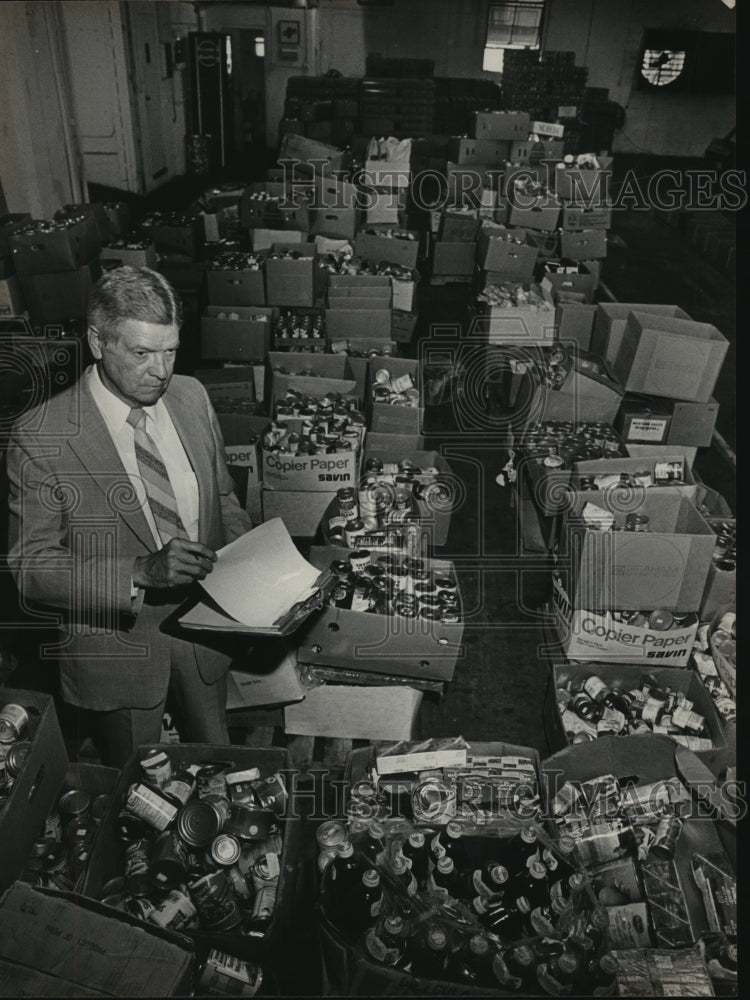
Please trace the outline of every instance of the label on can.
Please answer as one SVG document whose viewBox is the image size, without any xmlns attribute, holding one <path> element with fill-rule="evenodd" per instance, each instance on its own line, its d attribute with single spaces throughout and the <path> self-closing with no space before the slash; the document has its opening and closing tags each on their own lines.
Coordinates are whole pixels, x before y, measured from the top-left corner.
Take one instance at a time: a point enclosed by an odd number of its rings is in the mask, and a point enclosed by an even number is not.
<svg viewBox="0 0 750 1000">
<path fill-rule="evenodd" d="M 197 915 L 196 908 L 188 897 L 179 890 L 172 890 L 149 915 L 147 919 L 163 928 L 170 928 L 177 929 L 188 925 Z"/>
<path fill-rule="evenodd" d="M 22 706 L 13 703 L 9 703 L 0 708 L 0 739 L 4 742 L 10 742 L 19 738 L 28 723 L 28 714 Z"/>
<path fill-rule="evenodd" d="M 162 831 L 173 821 L 178 811 L 177 807 L 166 801 L 160 794 L 141 783 L 136 783 L 130 787 L 127 794 L 126 803 L 127 808 L 137 816 L 154 826 L 157 830 Z"/>
<path fill-rule="evenodd" d="M 252 997 L 256 995 L 262 984 L 263 974 L 261 969 L 243 960 L 213 949 L 209 953 L 199 986 L 199 993 L 214 993 L 221 996 Z"/>
</svg>

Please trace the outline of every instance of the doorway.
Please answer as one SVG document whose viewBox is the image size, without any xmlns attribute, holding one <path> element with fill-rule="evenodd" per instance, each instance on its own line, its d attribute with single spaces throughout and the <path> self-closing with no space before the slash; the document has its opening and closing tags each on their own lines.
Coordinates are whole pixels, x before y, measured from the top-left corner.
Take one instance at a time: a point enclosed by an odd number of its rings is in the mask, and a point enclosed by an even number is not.
<svg viewBox="0 0 750 1000">
<path fill-rule="evenodd" d="M 264 31 L 258 28 L 232 30 L 229 34 L 231 61 L 230 76 L 234 99 L 233 127 L 235 162 L 236 168 L 242 171 L 243 176 L 251 176 L 265 160 L 265 86 L 266 64 Z"/>
</svg>

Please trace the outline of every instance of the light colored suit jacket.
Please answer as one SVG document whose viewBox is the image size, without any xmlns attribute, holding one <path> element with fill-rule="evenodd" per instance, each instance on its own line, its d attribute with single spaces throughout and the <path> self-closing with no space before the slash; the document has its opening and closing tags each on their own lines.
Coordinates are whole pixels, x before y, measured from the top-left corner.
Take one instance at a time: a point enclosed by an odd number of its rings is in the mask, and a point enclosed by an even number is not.
<svg viewBox="0 0 750 1000">
<path fill-rule="evenodd" d="M 169 683 L 169 636 L 159 628 L 164 620 L 185 597 L 188 589 L 147 590 L 141 599 L 132 600 L 131 582 L 134 558 L 154 552 L 157 547 L 104 421 L 83 378 L 70 389 L 54 397 L 19 420 L 14 427 L 8 451 L 10 527 L 9 560 L 24 606 L 61 626 L 61 645 L 47 654 L 60 660 L 63 698 L 73 704 L 95 710 L 154 707 L 163 696 Z M 220 428 L 204 387 L 193 378 L 174 375 L 163 398 L 196 476 L 199 492 L 199 541 L 215 550 L 252 528 L 250 518 L 238 503 L 226 465 Z M 204 681 L 211 684 L 229 669 L 231 648 L 217 641 L 212 648 L 202 643 L 195 646 L 198 668 Z"/>
</svg>

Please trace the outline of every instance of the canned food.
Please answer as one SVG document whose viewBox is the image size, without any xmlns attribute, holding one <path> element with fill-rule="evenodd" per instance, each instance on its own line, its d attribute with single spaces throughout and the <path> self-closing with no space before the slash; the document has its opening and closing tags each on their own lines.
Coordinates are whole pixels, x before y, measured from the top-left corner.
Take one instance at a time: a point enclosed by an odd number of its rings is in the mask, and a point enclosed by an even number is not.
<svg viewBox="0 0 750 1000">
<path fill-rule="evenodd" d="M 666 631 L 673 627 L 674 621 L 672 614 L 666 610 L 660 609 L 654 611 L 649 618 L 649 626 L 652 630 L 659 631 Z"/>
<path fill-rule="evenodd" d="M 221 829 L 228 815 L 228 811 L 224 812 L 216 802 L 198 798 L 189 802 L 181 809 L 177 818 L 177 831 L 186 844 L 192 847 L 207 847 L 214 839 Z"/>
<path fill-rule="evenodd" d="M 0 708 L 0 743 L 10 743 L 14 742 L 20 738 L 28 725 L 29 717 L 25 708 L 17 704 L 9 703 Z"/>
<path fill-rule="evenodd" d="M 211 872 L 188 884 L 188 890 L 198 912 L 201 924 L 208 930 L 228 930 L 240 924 L 242 917 L 237 901 L 232 890 L 232 884 L 227 874 L 222 868 L 214 872 Z"/>
<path fill-rule="evenodd" d="M 198 796 L 202 798 L 209 795 L 227 796 L 226 775 L 231 769 L 232 765 L 225 762 L 210 762 L 202 766 L 197 775 L 197 784 Z"/>
<path fill-rule="evenodd" d="M 632 532 L 641 532 L 649 530 L 650 519 L 647 515 L 634 513 L 626 514 L 625 523 L 625 530 Z"/>
<path fill-rule="evenodd" d="M 183 880 L 189 864 L 189 857 L 187 845 L 182 840 L 174 831 L 166 831 L 159 836 L 154 844 L 149 869 L 150 876 L 154 885 L 161 889 L 171 889 L 177 887 Z"/>
<path fill-rule="evenodd" d="M 89 816 L 85 815 L 71 819 L 65 826 L 64 831 L 64 839 L 68 846 L 73 847 L 83 842 L 91 842 L 96 831 L 97 826 L 94 820 Z"/>
<path fill-rule="evenodd" d="M 213 949 L 209 953 L 201 977 L 197 995 L 244 997 L 255 997 L 260 990 L 263 982 L 263 971 L 258 967 L 246 961 Z"/>
<path fill-rule="evenodd" d="M 5 761 L 6 772 L 9 777 L 17 777 L 20 773 L 27 758 L 31 750 L 31 743 L 26 740 L 21 740 L 9 746 Z"/>
<path fill-rule="evenodd" d="M 148 915 L 149 921 L 163 928 L 170 928 L 176 930 L 190 925 L 194 920 L 197 914 L 196 907 L 188 896 L 183 892 L 174 888 Z"/>
<path fill-rule="evenodd" d="M 171 802 L 157 789 L 142 783 L 134 783 L 128 790 L 126 798 L 126 808 L 158 830 L 163 831 L 174 820 L 179 809 Z"/>
<path fill-rule="evenodd" d="M 683 828 L 683 821 L 674 815 L 660 820 L 656 828 L 654 838 L 649 851 L 661 860 L 670 860 L 674 857 L 676 845 Z"/>
<path fill-rule="evenodd" d="M 153 845 L 147 838 L 129 843 L 125 851 L 124 884 L 127 892 L 131 895 L 137 897 L 149 895 L 153 888 L 149 871 Z"/>
<path fill-rule="evenodd" d="M 234 836 L 229 833 L 221 833 L 213 840 L 210 850 L 211 856 L 215 863 L 224 867 L 233 866 L 240 857 L 241 851 L 240 841 Z"/>
<path fill-rule="evenodd" d="M 155 785 L 160 788 L 164 787 L 170 779 L 172 775 L 172 765 L 170 759 L 164 750 L 158 748 L 154 748 L 147 751 L 144 756 L 140 758 L 140 764 L 143 771 L 148 782 Z"/>
<path fill-rule="evenodd" d="M 148 835 L 152 827 L 147 823 L 126 810 L 122 810 L 119 815 L 116 826 L 117 832 L 121 840 L 128 842 L 140 839 Z"/>
<path fill-rule="evenodd" d="M 89 811 L 91 804 L 91 797 L 89 793 L 81 789 L 72 789 L 62 795 L 58 804 L 58 808 L 62 817 L 68 819 L 80 816 L 85 814 Z"/>
<path fill-rule="evenodd" d="M 251 807 L 236 802 L 231 808 L 229 815 L 224 824 L 224 831 L 242 840 L 266 840 L 270 834 L 275 819 L 274 814 L 269 810 Z"/>
<path fill-rule="evenodd" d="M 358 538 L 365 534 L 365 523 L 360 519 L 353 519 L 345 524 L 345 535 L 347 547 L 352 548 L 356 548 L 356 543 Z"/>
</svg>

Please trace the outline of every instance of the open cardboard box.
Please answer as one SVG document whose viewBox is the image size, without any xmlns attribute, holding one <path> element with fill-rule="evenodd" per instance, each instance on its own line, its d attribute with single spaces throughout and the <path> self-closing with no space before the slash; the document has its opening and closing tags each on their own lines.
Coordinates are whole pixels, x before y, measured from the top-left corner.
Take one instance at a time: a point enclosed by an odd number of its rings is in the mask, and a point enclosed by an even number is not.
<svg viewBox="0 0 750 1000">
<path fill-rule="evenodd" d="M 283 839 L 276 904 L 270 923 L 265 931 L 248 934 L 199 930 L 189 932 L 189 936 L 202 946 L 215 947 L 240 957 L 251 958 L 264 954 L 277 938 L 287 933 L 294 897 L 302 835 L 300 819 L 293 814 L 279 818 Z M 98 899 L 107 881 L 121 875 L 124 869 L 125 845 L 117 834 L 118 818 L 130 785 L 142 776 L 140 761 L 145 751 L 155 748 L 149 745 L 137 749 L 123 768 L 118 782 L 112 794 L 109 807 L 101 823 L 100 833 L 91 857 L 83 889 L 84 895 Z M 287 750 L 279 748 L 258 748 L 204 744 L 172 744 L 167 747 L 156 745 L 157 749 L 165 749 L 175 769 L 188 764 L 230 759 L 238 770 L 258 767 L 263 778 L 281 770 L 287 777 L 292 768 L 292 761 Z M 146 991 L 129 995 L 152 995 Z"/>
<path fill-rule="evenodd" d="M 283 455 L 263 450 L 262 459 L 262 480 L 267 493 L 271 491 L 311 492 L 326 493 L 344 487 L 356 487 L 359 479 L 362 452 L 354 450 L 312 455 Z M 264 506 L 266 520 L 270 517 Z"/>
<path fill-rule="evenodd" d="M 290 161 L 288 165 L 292 176 L 310 177 L 319 175 L 328 176 L 344 167 L 347 154 L 336 147 L 292 132 L 287 132 L 282 138 L 279 151 L 279 162 Z"/>
<path fill-rule="evenodd" d="M 587 359 L 579 352 L 562 385 L 555 389 L 537 385 L 533 386 L 531 402 L 528 407 L 529 422 L 536 420 L 589 421 L 613 424 L 623 395 L 620 385 L 612 375 L 610 369 L 598 359 L 594 359 L 602 371 L 600 375 L 585 363 Z"/>
<path fill-rule="evenodd" d="M 581 511 L 589 501 L 587 493 L 576 494 L 564 516 L 561 535 L 561 546 L 570 560 L 571 580 L 570 596 L 574 607 L 582 609 L 608 608 L 647 611 L 663 609 L 685 613 L 696 612 L 699 608 L 714 550 L 715 534 L 688 498 L 654 489 L 646 490 L 630 504 L 601 491 L 596 494 L 595 506 L 614 514 L 616 528 L 623 529 L 627 514 L 633 512 L 650 518 L 649 531 L 602 531 L 586 526 L 581 519 Z"/>
<path fill-rule="evenodd" d="M 719 403 L 713 398 L 707 403 L 669 399 L 653 396 L 641 396 L 626 394 L 622 401 L 615 425 L 626 443 L 647 444 L 682 445 L 693 447 L 709 447 L 712 442 L 713 433 L 719 410 Z"/>
<path fill-rule="evenodd" d="M 310 307 L 315 305 L 315 300 L 323 294 L 327 275 L 318 265 L 317 251 L 314 243 L 292 244 L 285 242 L 274 242 L 272 249 L 288 249 L 297 250 L 303 255 L 296 259 L 289 257 L 269 257 L 266 261 L 265 269 L 266 277 L 266 299 L 269 305 Z"/>
<path fill-rule="evenodd" d="M 360 403 L 362 402 L 351 366 L 346 356 L 311 353 L 300 354 L 283 352 L 268 352 L 266 366 L 267 382 L 265 396 L 270 400 L 271 414 L 275 411 L 276 404 L 289 389 L 320 398 L 328 392 L 336 392 L 349 396 L 356 395 Z M 288 374 L 273 370 L 278 366 L 287 369 Z M 311 371 L 315 375 L 302 375 L 306 371 Z"/>
<path fill-rule="evenodd" d="M 201 320 L 201 357 L 206 360 L 216 359 L 229 361 L 262 362 L 270 349 L 272 334 L 278 315 L 278 309 L 259 306 L 231 306 L 231 312 L 239 314 L 239 319 L 231 319 L 219 318 L 219 313 L 227 313 L 227 306 L 208 305 Z"/>
<path fill-rule="evenodd" d="M 555 308 L 549 289 L 544 284 L 533 287 L 540 294 L 549 308 L 543 309 L 529 305 L 525 305 L 506 308 L 482 302 L 475 321 L 475 329 L 488 343 L 496 345 L 540 345 L 549 344 L 557 338 L 557 333 Z"/>
<path fill-rule="evenodd" d="M 262 487 L 262 507 L 264 521 L 277 517 L 282 519 L 291 536 L 313 539 L 317 533 L 324 513 L 336 495 L 335 489 L 326 491 L 276 490 Z"/>
<path fill-rule="evenodd" d="M 699 614 L 701 621 L 710 621 L 721 608 L 736 603 L 736 570 L 721 570 L 712 562 L 709 572 Z M 736 522 L 731 510 L 725 499 L 716 491 L 700 483 L 699 488 L 699 503 L 708 508 L 711 513 L 704 518 L 713 527 L 726 523 L 735 527 Z"/>
<path fill-rule="evenodd" d="M 588 207 L 593 206 L 597 207 L 610 205 L 610 182 L 612 174 L 611 166 L 595 169 L 564 168 L 554 171 L 556 193 L 561 200 Z"/>
<path fill-rule="evenodd" d="M 524 281 L 533 277 L 539 249 L 532 246 L 511 242 L 501 236 L 500 232 L 510 235 L 515 235 L 513 230 L 506 230 L 501 227 L 496 227 L 499 231 L 497 235 L 493 235 L 493 228 L 483 227 L 479 235 L 476 260 L 479 266 L 485 270 L 502 272 L 512 279 Z M 520 238 L 526 238 L 524 231 Z"/>
<path fill-rule="evenodd" d="M 552 293 L 579 293 L 585 297 L 585 303 L 591 303 L 598 284 L 598 275 L 591 271 L 589 264 L 579 264 L 586 270 L 579 273 L 545 272 L 542 283 L 547 282 Z M 602 355 L 602 350 L 597 350 L 595 343 L 592 343 L 592 352 Z"/>
<path fill-rule="evenodd" d="M 279 705 L 300 700 L 305 697 L 305 691 L 298 673 L 296 651 L 280 640 L 260 638 L 253 642 L 253 647 L 247 660 L 234 663 L 227 677 L 227 711 L 259 706 Z M 227 720 L 231 729 L 233 719 L 230 715 Z"/>
<path fill-rule="evenodd" d="M 656 663 L 683 667 L 688 665 L 698 626 L 697 620 L 692 626 L 671 629 L 667 632 L 656 632 L 650 629 L 617 625 L 605 612 L 577 609 L 571 602 L 562 581 L 553 576 L 550 612 L 554 617 L 556 634 L 564 656 L 574 660 L 620 663 L 642 662 L 645 670 Z"/>
<path fill-rule="evenodd" d="M 722 722 L 713 700 L 696 671 L 672 666 L 659 666 L 651 662 L 640 664 L 616 664 L 601 662 L 553 664 L 545 706 L 545 732 L 550 746 L 557 750 L 568 746 L 570 741 L 566 735 L 555 692 L 571 683 L 576 691 L 589 676 L 598 675 L 613 691 L 625 693 L 640 686 L 644 674 L 648 673 L 662 689 L 669 687 L 672 691 L 684 693 L 689 700 L 693 702 L 694 710 L 705 718 L 707 732 L 714 745 L 712 749 L 697 753 L 709 767 L 715 764 L 718 768 L 726 759 L 727 744 Z M 672 741 L 676 750 L 678 743 Z M 621 735 L 618 739 L 628 738 Z"/>
<path fill-rule="evenodd" d="M 562 257 L 577 260 L 599 259 L 607 256 L 607 238 L 605 229 L 585 229 L 572 232 L 567 230 L 560 235 L 560 252 Z"/>
<path fill-rule="evenodd" d="M 388 370 L 393 378 L 408 374 L 412 376 L 416 387 L 420 393 L 419 405 L 415 407 L 405 407 L 376 402 L 372 398 L 372 392 L 368 391 L 367 404 L 368 426 L 371 431 L 382 433 L 395 433 L 413 435 L 418 435 L 422 433 L 425 411 L 425 389 L 422 370 L 419 361 L 411 359 L 395 358 L 374 358 L 368 360 L 368 387 L 375 384 L 374 376 L 379 369 L 384 368 Z"/>
<path fill-rule="evenodd" d="M 265 290 L 265 277 L 264 266 L 255 269 L 237 270 L 224 270 L 209 268 L 206 273 L 206 277 L 208 301 L 211 305 L 224 306 L 244 306 L 265 305 L 266 301 Z"/>
<path fill-rule="evenodd" d="M 592 338 L 592 351 L 612 363 L 616 360 L 629 314 L 635 312 L 689 320 L 690 316 L 676 305 L 611 302 L 598 303 Z"/>
<path fill-rule="evenodd" d="M 175 997 L 187 995 L 193 986 L 194 958 L 190 941 L 180 935 L 137 920 L 127 913 L 70 893 L 35 888 L 17 881 L 0 899 L 0 952 L 2 996 L 42 996 Z"/>
<path fill-rule="evenodd" d="M 714 325 L 638 312 L 631 312 L 628 316 L 617 357 L 613 365 L 615 373 L 627 391 L 703 403 L 709 403 L 729 345 L 727 340 Z"/>
<path fill-rule="evenodd" d="M 383 234 L 361 232 L 357 234 L 354 246 L 356 256 L 376 262 L 385 261 L 411 268 L 416 267 L 420 248 L 419 233 L 412 232 L 413 239 L 408 240 L 389 237 Z"/>
<path fill-rule="evenodd" d="M 450 624 L 354 611 L 329 606 L 307 620 L 299 632 L 298 658 L 300 662 L 334 666 L 353 667 L 361 670 L 450 681 L 458 659 L 462 654 L 463 623 Z M 312 546 L 308 561 L 322 569 L 327 569 L 334 560 L 348 560 L 350 550 L 345 548 Z M 429 559 L 424 561 L 426 569 L 456 577 L 452 563 L 443 560 Z"/>
<path fill-rule="evenodd" d="M 546 199 L 537 199 L 537 203 L 533 203 L 527 207 L 525 202 L 529 199 L 525 198 L 520 203 L 516 202 L 511 193 L 508 215 L 508 223 L 513 226 L 522 226 L 528 229 L 548 232 L 557 229 L 561 208 L 561 204 L 552 196 Z"/>
<path fill-rule="evenodd" d="M 473 138 L 465 136 L 450 138 L 447 149 L 447 155 L 450 160 L 460 165 L 475 164 L 488 164 L 493 163 L 504 164 L 508 157 L 510 139 Z"/>
</svg>

